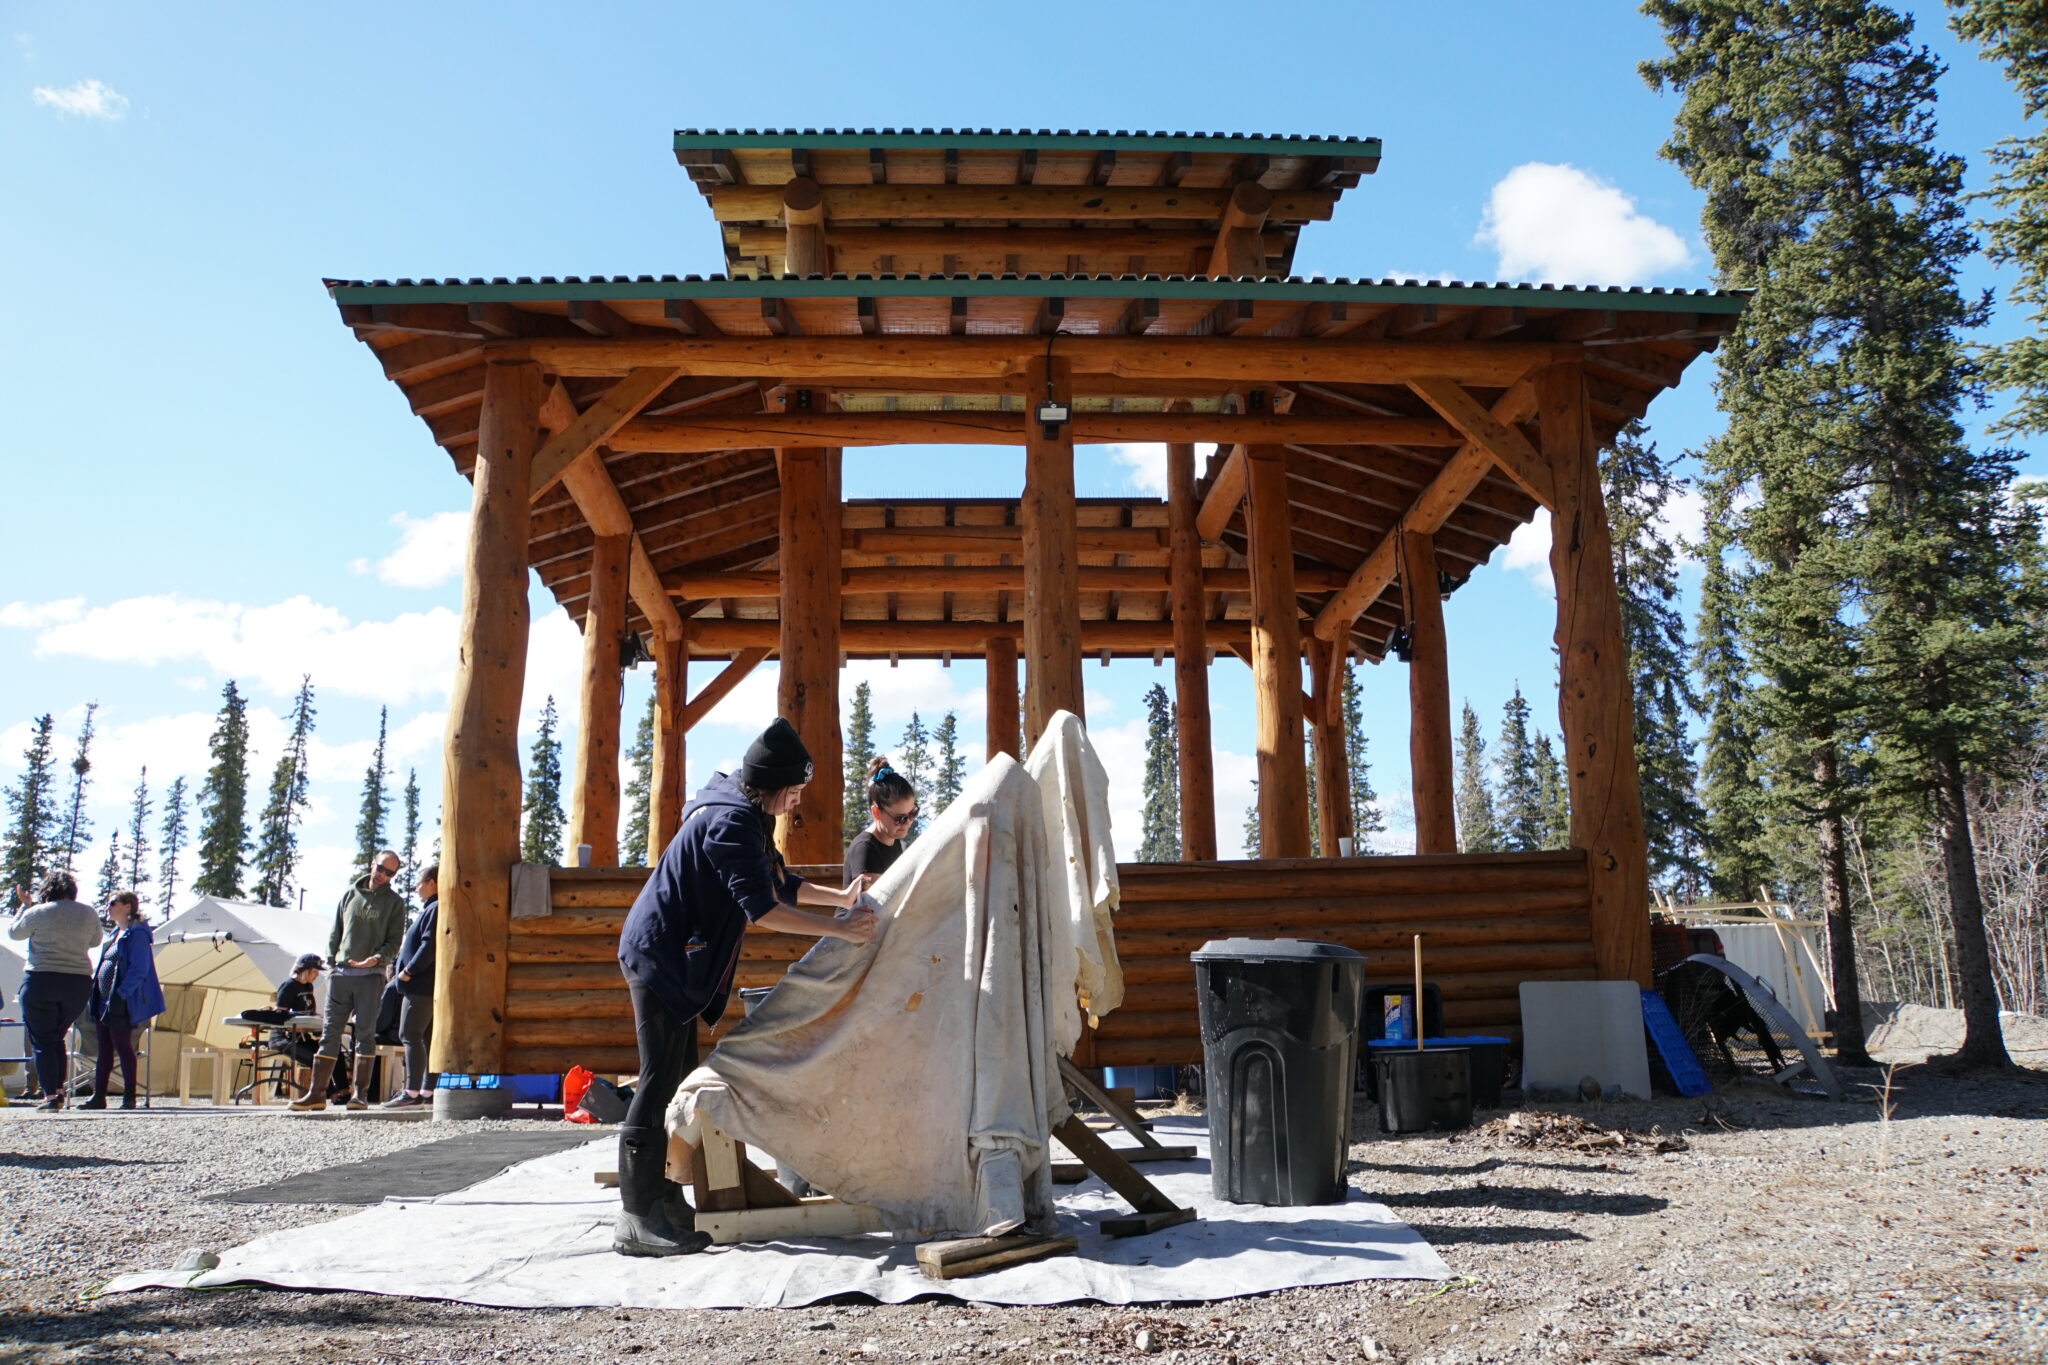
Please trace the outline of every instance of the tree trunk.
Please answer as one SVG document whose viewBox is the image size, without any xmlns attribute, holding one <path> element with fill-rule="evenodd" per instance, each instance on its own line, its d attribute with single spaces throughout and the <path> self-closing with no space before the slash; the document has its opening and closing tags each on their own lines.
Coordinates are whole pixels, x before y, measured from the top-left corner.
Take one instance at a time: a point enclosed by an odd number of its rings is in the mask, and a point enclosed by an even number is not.
<svg viewBox="0 0 2048 1365">
<path fill-rule="evenodd" d="M 1942 871 L 1949 899 L 1965 1028 L 1965 1040 L 1954 1060 L 1970 1067 L 2005 1068 L 2012 1065 L 2002 1034 L 1998 997 L 1987 941 L 1962 766 L 1953 744 L 1938 740 L 1930 747 L 1935 769 L 1934 802 Z"/>
<path fill-rule="evenodd" d="M 1844 822 L 1842 815 L 1829 810 L 1820 816 L 1817 829 L 1820 888 L 1828 932 L 1836 1012 L 1834 1035 L 1836 1059 L 1842 1066 L 1871 1066 L 1862 1016 Z M 1813 759 L 1814 784 L 1823 794 L 1832 790 L 1838 777 L 1839 757 L 1832 745 L 1824 744 L 1816 750 Z"/>
</svg>

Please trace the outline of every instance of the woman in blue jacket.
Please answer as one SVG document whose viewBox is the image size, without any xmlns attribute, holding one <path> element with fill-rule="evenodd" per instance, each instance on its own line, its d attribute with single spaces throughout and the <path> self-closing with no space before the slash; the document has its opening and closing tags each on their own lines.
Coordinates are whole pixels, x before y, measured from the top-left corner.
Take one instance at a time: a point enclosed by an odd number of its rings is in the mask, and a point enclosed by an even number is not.
<svg viewBox="0 0 2048 1365">
<path fill-rule="evenodd" d="M 697 1020 L 718 1021 L 731 991 L 742 940 L 749 922 L 773 931 L 866 943 L 874 935 L 875 915 L 855 907 L 864 883 L 832 891 L 812 886 L 787 870 L 772 842 L 773 819 L 795 810 L 813 771 L 810 756 L 788 720 L 778 718 L 747 750 L 739 774 L 715 776 L 686 807 L 673 837 L 627 916 L 618 955 L 630 989 L 640 1060 L 639 1078 L 620 1133 L 618 1165 L 622 1212 L 615 1226 L 614 1251 L 631 1256 L 668 1256 L 701 1250 L 710 1240 L 694 1229 L 694 1212 L 663 1170 L 666 1152 L 664 1115 L 683 1077 L 697 1066 Z M 799 904 L 844 911 L 843 917 L 806 913 Z"/>
<path fill-rule="evenodd" d="M 107 1108 L 107 1090 L 116 1054 L 120 1060 L 124 1088 L 121 1109 L 135 1108 L 136 1056 L 133 1033 L 165 1010 L 165 1001 L 153 961 L 153 934 L 133 890 L 118 893 L 107 908 L 116 932 L 101 944 L 89 1008 L 96 1025 L 97 1055 L 92 1095 L 79 1108 L 96 1110 Z"/>
</svg>

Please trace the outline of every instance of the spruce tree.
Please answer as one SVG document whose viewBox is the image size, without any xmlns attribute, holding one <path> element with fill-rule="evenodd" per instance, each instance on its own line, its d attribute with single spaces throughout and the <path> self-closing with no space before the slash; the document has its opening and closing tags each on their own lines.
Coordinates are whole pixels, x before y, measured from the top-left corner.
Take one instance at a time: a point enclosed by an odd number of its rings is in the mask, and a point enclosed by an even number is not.
<svg viewBox="0 0 2048 1365">
<path fill-rule="evenodd" d="M 527 781 L 524 796 L 524 831 L 521 848 L 524 862 L 559 867 L 563 859 L 566 818 L 561 802 L 561 744 L 556 734 L 559 722 L 553 696 L 547 696 L 538 731 L 530 749 Z"/>
<path fill-rule="evenodd" d="M 405 885 L 401 893 L 408 907 L 412 906 L 415 886 L 421 864 L 418 858 L 418 841 L 420 830 L 420 795 L 415 769 L 408 769 L 407 779 L 402 795 L 402 855 Z"/>
<path fill-rule="evenodd" d="M 2048 122 L 2048 10 L 2033 0 L 1948 0 L 1954 32 L 1982 46 L 1985 57 L 1998 61 L 2021 96 L 2023 111 L 2034 126 L 2023 134 L 2003 139 L 1988 151 L 1994 171 L 1988 191 L 1977 197 L 1999 212 L 1983 224 L 1985 255 L 1992 263 L 2012 268 L 2017 277 L 2007 296 L 2025 311 L 2030 325 L 2019 335 L 1986 349 L 1981 358 L 1984 377 L 1991 387 L 2012 393 L 2016 405 L 1992 429 L 2005 434 L 2048 434 Z"/>
<path fill-rule="evenodd" d="M 1644 437 L 1642 423 L 1630 422 L 1600 458 L 1604 498 L 1610 525 L 1613 563 L 1633 693 L 1633 733 L 1651 878 L 1669 887 L 1698 882 L 1704 870 L 1699 855 L 1703 817 L 1696 793 L 1698 778 L 1688 723 L 1701 707 L 1688 670 L 1688 646 L 1683 618 L 1677 607 L 1679 550 L 1666 536 L 1663 523 L 1672 497 L 1685 487 L 1670 465 Z"/>
<path fill-rule="evenodd" d="M 1312 738 L 1304 733 L 1304 765 L 1306 780 L 1307 809 L 1309 813 L 1309 856 L 1314 857 L 1322 856 L 1319 782 Z"/>
<path fill-rule="evenodd" d="M 1258 779 L 1254 778 L 1251 783 L 1252 799 L 1246 810 L 1243 829 L 1243 856 L 1254 860 L 1261 857 L 1261 841 L 1262 837 L 1258 797 Z"/>
<path fill-rule="evenodd" d="M 251 847 L 246 824 L 249 737 L 245 702 L 232 679 L 223 686 L 221 710 L 209 742 L 211 764 L 196 799 L 201 821 L 197 851 L 198 872 L 191 886 L 196 893 L 228 899 L 241 898 L 243 867 Z"/>
<path fill-rule="evenodd" d="M 1362 690 L 1355 665 L 1347 663 L 1343 671 L 1341 702 L 1345 730 L 1347 767 L 1350 785 L 1351 821 L 1355 851 L 1362 854 L 1372 846 L 1368 836 L 1385 833 L 1385 819 L 1370 777 L 1369 739 L 1362 715 Z"/>
<path fill-rule="evenodd" d="M 1538 730 L 1532 746 L 1532 760 L 1536 781 L 1536 804 L 1540 819 L 1538 848 L 1545 850 L 1562 850 L 1571 847 L 1570 812 L 1568 786 L 1562 766 L 1551 738 Z"/>
<path fill-rule="evenodd" d="M 1177 862 L 1181 856 L 1177 743 L 1173 706 L 1165 689 L 1156 683 L 1144 695 L 1147 714 L 1147 733 L 1143 783 L 1143 801 L 1138 862 Z"/>
<path fill-rule="evenodd" d="M 259 832 L 253 865 L 256 881 L 252 893 L 260 903 L 276 906 L 290 905 L 300 855 L 298 831 L 310 806 L 308 756 L 315 714 L 310 676 L 305 676 L 294 700 L 288 736 L 275 768 L 266 803 L 258 823 Z"/>
<path fill-rule="evenodd" d="M 90 748 L 95 731 L 93 722 L 98 703 L 88 703 L 78 737 L 74 759 L 71 764 L 72 778 L 68 804 L 69 809 L 62 841 L 61 865 L 68 870 L 74 869 L 76 857 L 90 844 L 91 819 L 84 813 L 84 803 L 91 769 Z"/>
<path fill-rule="evenodd" d="M 158 878 L 161 888 L 158 905 L 166 914 L 170 911 L 177 887 L 178 861 L 187 840 L 186 809 L 187 799 L 187 780 L 180 774 L 166 791 L 163 822 L 160 829 L 159 844 L 160 856 Z"/>
<path fill-rule="evenodd" d="M 387 786 L 388 706 L 380 707 L 379 729 L 370 764 L 365 774 L 358 821 L 355 834 L 359 867 L 366 872 L 374 863 L 377 854 L 384 849 L 389 800 Z"/>
<path fill-rule="evenodd" d="M 1502 837 L 1495 818 L 1493 798 L 1487 775 L 1486 748 L 1477 717 L 1467 701 L 1463 706 L 1460 733 L 1456 743 L 1457 755 L 1455 805 L 1460 851 L 1467 853 L 1495 852 L 1502 848 Z"/>
<path fill-rule="evenodd" d="M 110 835 L 107 855 L 100 868 L 95 893 L 95 906 L 102 911 L 102 919 L 106 919 L 105 910 L 113 896 L 120 888 L 120 878 L 123 866 L 120 844 L 120 830 L 117 826 Z"/>
<path fill-rule="evenodd" d="M 1771 876 L 1758 782 L 1761 768 L 1749 683 L 1750 672 L 1738 632 L 1740 600 L 1728 562 L 1734 548 L 1726 523 L 1730 490 L 1724 480 L 1710 494 L 1707 507 L 1707 534 L 1694 660 L 1705 723 L 1703 753 L 1698 772 L 1706 880 L 1710 894 L 1722 901 L 1764 900 Z"/>
<path fill-rule="evenodd" d="M 934 733 L 934 741 L 938 747 L 933 798 L 934 814 L 944 811 L 957 799 L 964 784 L 964 761 L 958 749 L 958 723 L 956 713 L 948 711 Z"/>
<path fill-rule="evenodd" d="M 147 831 L 147 822 L 154 809 L 147 782 L 146 764 L 141 770 L 136 788 L 133 793 L 129 827 L 128 868 L 127 889 L 141 894 L 142 888 L 149 883 L 149 875 L 144 866 L 144 861 L 151 847 Z"/>
<path fill-rule="evenodd" d="M 868 823 L 869 766 L 875 756 L 874 732 L 875 728 L 870 684 L 864 680 L 855 687 L 846 733 L 844 756 L 844 798 L 843 843 L 851 843 Z"/>
<path fill-rule="evenodd" d="M 930 734 L 914 711 L 899 743 L 899 756 L 894 768 L 909 782 L 919 801 L 920 815 L 903 837 L 905 842 L 912 841 L 923 828 L 926 791 L 934 766 L 929 747 Z"/>
<path fill-rule="evenodd" d="M 650 694 L 626 757 L 633 772 L 623 789 L 626 820 L 621 845 L 621 866 L 646 866 L 650 859 L 652 776 L 654 745 L 655 698 Z"/>
<path fill-rule="evenodd" d="M 29 743 L 23 754 L 23 770 L 6 794 L 8 828 L 4 845 L 0 845 L 0 876 L 4 876 L 8 888 L 19 888 L 34 896 L 42 875 L 58 862 L 60 829 L 54 784 L 53 717 L 47 713 L 33 720 Z"/>
<path fill-rule="evenodd" d="M 1495 819 L 1502 849 L 1513 851 L 1534 851 L 1543 847 L 1543 816 L 1539 799 L 1539 780 L 1529 726 L 1530 709 L 1517 684 L 1504 708 L 1503 723 L 1494 765 L 1500 777 L 1495 800 Z"/>
</svg>

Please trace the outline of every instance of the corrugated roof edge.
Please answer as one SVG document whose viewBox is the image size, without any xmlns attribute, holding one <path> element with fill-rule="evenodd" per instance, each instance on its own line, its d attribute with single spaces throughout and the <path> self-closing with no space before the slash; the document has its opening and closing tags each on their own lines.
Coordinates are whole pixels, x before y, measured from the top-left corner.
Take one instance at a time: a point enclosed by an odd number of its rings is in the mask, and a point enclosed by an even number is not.
<svg viewBox="0 0 2048 1365">
<path fill-rule="evenodd" d="M 808 149 L 945 148 L 1000 150 L 1028 148 L 1210 151 L 1235 154 L 1352 156 L 1376 160 L 1382 155 L 1382 140 L 1376 137 L 1198 132 L 922 128 L 840 129 L 678 129 L 673 134 L 673 150 L 718 149 L 773 149 L 800 146 Z"/>
<path fill-rule="evenodd" d="M 981 275 L 825 276 L 736 279 L 721 275 L 569 277 L 371 281 L 328 279 L 323 282 L 336 303 L 502 303 L 670 299 L 949 297 L 1226 299 L 1243 298 L 1298 302 L 1419 303 L 1722 313 L 1742 312 L 1752 291 L 1441 281 L 1356 281 L 1346 278 L 1239 279 L 1172 276 Z"/>
</svg>

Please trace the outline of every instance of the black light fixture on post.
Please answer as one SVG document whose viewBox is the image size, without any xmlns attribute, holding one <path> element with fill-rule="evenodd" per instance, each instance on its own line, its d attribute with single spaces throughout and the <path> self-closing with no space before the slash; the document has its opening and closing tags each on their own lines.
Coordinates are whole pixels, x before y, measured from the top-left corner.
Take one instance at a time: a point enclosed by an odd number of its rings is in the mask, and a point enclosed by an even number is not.
<svg viewBox="0 0 2048 1365">
<path fill-rule="evenodd" d="M 1467 569 L 1463 574 L 1455 575 L 1446 570 L 1438 569 L 1438 583 L 1440 598 L 1447 601 L 1454 592 L 1465 584 L 1471 576 L 1471 570 Z"/>
<path fill-rule="evenodd" d="M 1403 625 L 1394 628 L 1387 639 L 1386 652 L 1393 655 L 1398 661 L 1405 663 L 1412 662 L 1412 634 L 1409 626 Z"/>
<path fill-rule="evenodd" d="M 641 663 L 654 663 L 654 657 L 649 651 L 640 633 L 628 631 L 621 639 L 619 656 L 621 670 L 631 670 Z"/>
</svg>

